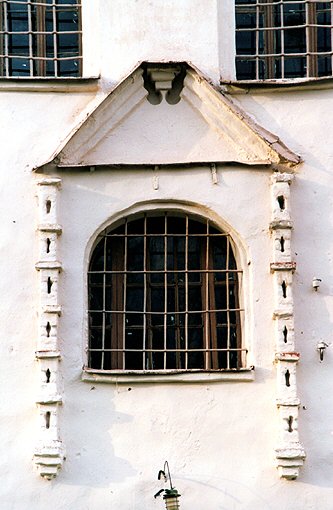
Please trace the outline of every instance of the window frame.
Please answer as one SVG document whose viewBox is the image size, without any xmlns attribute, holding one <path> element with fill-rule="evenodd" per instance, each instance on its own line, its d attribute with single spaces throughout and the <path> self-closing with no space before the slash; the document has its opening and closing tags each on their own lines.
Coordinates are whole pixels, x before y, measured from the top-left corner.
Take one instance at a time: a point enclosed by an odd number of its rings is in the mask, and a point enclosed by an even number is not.
<svg viewBox="0 0 333 510">
<path fill-rule="evenodd" d="M 245 4 L 245 0 L 239 0 L 238 5 L 235 0 L 235 79 L 237 83 L 256 82 L 294 82 L 333 78 L 333 3 L 331 3 L 331 17 L 330 24 L 318 24 L 316 18 L 316 8 L 318 3 L 330 3 L 307 0 L 302 0 L 298 2 L 290 0 L 258 0 L 254 3 Z M 305 9 L 305 23 L 296 27 L 305 29 L 305 51 L 293 53 L 285 51 L 283 34 L 288 28 L 283 25 L 283 8 L 285 4 L 303 4 Z M 306 59 L 306 77 L 295 72 L 295 76 L 285 76 L 284 62 L 287 57 L 298 59 Z M 256 23 L 256 28 L 237 28 L 237 11 L 245 10 L 250 7 L 255 9 Z M 251 48 L 255 50 L 248 54 L 243 54 L 238 51 L 236 39 L 239 32 L 253 32 L 255 36 L 255 41 Z M 317 33 L 320 28 L 326 28 L 331 30 L 331 47 L 329 51 L 318 52 L 317 41 Z M 253 62 L 256 76 L 240 77 L 236 66 L 239 61 Z M 330 59 L 331 65 L 330 73 L 325 73 L 318 76 L 318 65 L 320 56 L 325 56 Z M 274 26 L 273 5 L 280 6 L 281 26 Z M 275 47 L 275 40 L 274 33 L 280 34 L 281 40 L 281 52 L 276 52 Z M 266 14 L 265 19 L 269 21 L 260 27 L 259 14 L 260 8 Z M 277 76 L 275 61 L 281 59 L 281 76 Z M 261 32 L 263 36 L 264 52 L 259 51 L 259 40 Z M 260 61 L 264 62 L 264 77 L 260 76 Z M 295 26 L 290 26 L 291 31 Z"/>
<path fill-rule="evenodd" d="M 52 80 L 63 79 L 80 79 L 83 75 L 83 66 L 82 43 L 83 36 L 82 23 L 82 0 L 75 0 L 75 4 L 55 4 L 53 0 L 52 4 L 43 3 L 47 0 L 27 0 L 27 15 L 28 31 L 9 31 L 7 10 L 9 3 L 20 4 L 22 0 L 6 0 L 0 4 L 0 79 L 37 79 L 44 78 Z M 76 9 L 78 24 L 77 30 L 54 30 L 58 21 L 57 14 L 60 8 Z M 72 34 L 77 35 L 77 54 L 68 56 L 59 56 L 58 51 L 58 35 Z M 25 54 L 9 52 L 9 40 L 10 36 L 15 34 L 28 36 L 28 42 L 26 47 L 24 47 Z M 10 70 L 10 62 L 15 59 L 20 60 L 27 60 L 29 64 L 28 73 L 24 74 Z M 67 61 L 74 60 L 78 62 L 78 68 L 75 74 L 61 72 L 58 64 Z M 52 17 L 53 31 L 46 31 L 46 6 L 52 10 Z M 53 57 L 47 56 L 46 45 L 46 39 L 47 35 L 52 35 L 52 45 Z M 47 62 L 53 62 L 53 72 L 48 75 L 47 68 Z M 35 6 L 35 17 L 36 29 L 34 30 L 32 25 L 34 17 L 32 10 Z"/>
<path fill-rule="evenodd" d="M 96 245 L 99 234 L 107 227 L 115 228 L 125 215 L 128 216 L 141 215 L 143 211 L 171 211 L 175 214 L 188 214 L 193 217 L 197 217 L 207 219 L 221 231 L 229 234 L 237 266 L 243 270 L 243 283 L 239 293 L 240 301 L 239 306 L 244 308 L 245 312 L 240 314 L 241 326 L 241 347 L 247 352 L 246 365 L 232 369 L 221 368 L 216 371 L 205 370 L 179 370 L 175 369 L 161 370 L 142 370 L 138 371 L 128 370 L 104 370 L 88 367 L 86 361 L 84 361 L 82 380 L 100 382 L 147 382 L 151 381 L 170 382 L 193 382 L 206 380 L 211 381 L 229 380 L 250 381 L 254 379 L 254 368 L 251 363 L 252 355 L 249 347 L 251 343 L 251 317 L 247 306 L 248 296 L 246 290 L 249 285 L 248 265 L 247 258 L 244 248 L 240 249 L 242 244 L 236 232 L 219 217 L 214 214 L 207 215 L 207 210 L 202 211 L 200 207 L 175 205 L 171 203 L 164 203 L 162 208 L 150 203 L 144 210 L 135 207 L 122 215 L 118 215 L 103 224 L 96 234 L 92 238 L 87 248 L 86 263 L 87 271 L 90 262 L 90 258 Z M 84 359 L 87 360 L 88 342 L 88 312 L 86 316 L 87 345 L 84 351 Z M 88 291 L 86 297 L 86 310 L 88 311 Z"/>
</svg>

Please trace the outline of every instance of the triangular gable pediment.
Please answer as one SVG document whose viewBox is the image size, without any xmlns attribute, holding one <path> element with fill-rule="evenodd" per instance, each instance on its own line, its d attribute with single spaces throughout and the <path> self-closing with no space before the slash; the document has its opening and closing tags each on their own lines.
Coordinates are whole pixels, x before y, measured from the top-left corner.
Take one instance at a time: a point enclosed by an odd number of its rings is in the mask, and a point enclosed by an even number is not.
<svg viewBox="0 0 333 510">
<path fill-rule="evenodd" d="M 51 162 L 59 167 L 76 167 L 122 165 L 153 165 L 221 162 L 251 165 L 265 165 L 285 163 L 296 164 L 301 159 L 286 147 L 278 138 L 259 126 L 218 90 L 211 85 L 201 74 L 188 64 L 172 68 L 160 64 L 153 67 L 150 76 L 156 81 L 152 84 L 158 92 L 161 90 L 163 98 L 158 104 L 151 104 L 144 76 L 147 76 L 147 67 L 141 65 L 107 96 L 102 102 L 73 133 L 56 153 Z M 171 104 L 166 99 L 166 86 L 172 87 L 170 72 L 173 78 L 179 69 L 183 69 L 183 79 L 178 102 Z"/>
</svg>

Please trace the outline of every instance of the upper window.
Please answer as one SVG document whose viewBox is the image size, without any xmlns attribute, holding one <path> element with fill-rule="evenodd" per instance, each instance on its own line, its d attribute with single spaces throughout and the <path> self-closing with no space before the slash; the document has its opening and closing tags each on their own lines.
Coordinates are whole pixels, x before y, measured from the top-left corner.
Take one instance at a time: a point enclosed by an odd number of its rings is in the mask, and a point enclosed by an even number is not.
<svg viewBox="0 0 333 510">
<path fill-rule="evenodd" d="M 287 0 L 236 0 L 236 72 L 238 80 L 257 80 L 319 77 L 332 75 L 332 63 L 333 53 L 332 49 L 333 1 L 319 2 L 312 0 L 303 0 L 298 2 Z"/>
<path fill-rule="evenodd" d="M 80 0 L 0 0 L 0 76 L 5 77 L 77 77 L 82 74 L 81 69 L 82 58 L 81 51 L 81 7 Z"/>
<path fill-rule="evenodd" d="M 246 352 L 241 343 L 241 321 L 243 312 L 238 294 L 243 271 L 237 269 L 231 237 L 219 230 L 208 220 L 169 212 L 158 215 L 146 214 L 140 217 L 124 218 L 121 223 L 107 228 L 99 236 L 91 257 L 88 275 L 89 309 L 89 327 L 88 368 L 100 370 L 159 371 L 176 370 L 207 370 L 236 369 L 246 366 Z"/>
</svg>

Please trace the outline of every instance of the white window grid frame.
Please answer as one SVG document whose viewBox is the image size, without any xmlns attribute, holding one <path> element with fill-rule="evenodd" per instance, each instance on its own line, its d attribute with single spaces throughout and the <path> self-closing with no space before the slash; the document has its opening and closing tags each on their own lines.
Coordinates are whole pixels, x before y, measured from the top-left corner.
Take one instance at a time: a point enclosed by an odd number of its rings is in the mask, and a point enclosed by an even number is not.
<svg viewBox="0 0 333 510">
<path fill-rule="evenodd" d="M 256 78 L 243 80 L 236 77 L 236 81 L 269 81 L 270 79 L 275 81 L 282 80 L 299 80 L 301 77 L 290 78 L 285 76 L 285 71 L 284 66 L 286 58 L 306 58 L 306 80 L 317 77 L 312 72 L 313 66 L 311 62 L 316 58 L 328 55 L 331 59 L 331 74 L 326 76 L 333 77 L 333 0 L 322 2 L 315 0 L 283 0 L 275 1 L 258 0 L 254 3 L 249 4 L 243 3 L 236 4 L 235 0 L 235 19 L 236 17 L 236 12 L 250 8 L 255 8 L 256 14 L 256 28 L 237 28 L 235 22 L 235 34 L 241 32 L 254 32 L 256 35 L 256 49 L 255 53 L 249 54 L 243 54 L 237 53 L 237 49 L 235 44 L 235 62 L 240 60 L 255 61 Z M 306 51 L 294 53 L 284 52 L 284 31 L 304 28 L 306 39 Z M 306 23 L 300 25 L 284 26 L 283 21 L 283 5 L 300 4 L 305 6 Z M 316 29 L 319 28 L 331 29 L 331 50 L 322 52 L 308 50 L 311 44 L 311 29 Z M 260 33 L 269 32 L 275 33 L 281 31 L 281 52 L 259 52 L 259 45 Z M 277 27 L 259 26 L 260 9 L 270 6 L 275 7 L 280 6 L 280 13 L 281 25 Z M 319 3 L 327 3 L 331 4 L 331 24 L 320 24 L 311 22 L 310 7 Z M 260 69 L 260 61 L 269 59 L 272 63 L 274 58 L 281 58 L 281 78 L 272 77 L 263 79 L 259 77 Z"/>
<path fill-rule="evenodd" d="M 58 4 L 53 0 L 51 4 L 41 0 L 29 0 L 25 1 L 19 0 L 0 0 L 0 6 L 3 10 L 3 22 L 4 30 L 0 30 L 0 36 L 3 40 L 0 46 L 0 63 L 2 60 L 1 78 L 18 78 L 18 76 L 11 75 L 9 71 L 9 65 L 10 59 L 21 60 L 28 60 L 29 64 L 29 76 L 24 76 L 24 78 L 28 77 L 39 78 L 45 76 L 41 74 L 34 73 L 34 62 L 53 62 L 54 74 L 47 78 L 59 78 L 58 66 L 59 62 L 77 60 L 79 64 L 78 78 L 83 75 L 83 45 L 82 41 L 83 37 L 82 16 L 82 0 L 76 0 L 76 4 Z M 28 31 L 18 31 L 10 32 L 8 26 L 8 18 L 7 13 L 9 4 L 22 5 L 27 6 L 28 10 Z M 78 29 L 74 31 L 58 31 L 55 29 L 56 25 L 56 15 L 59 8 L 77 8 L 78 12 Z M 58 48 L 57 39 L 58 35 L 67 35 L 69 34 L 77 34 L 79 51 L 77 56 L 63 57 L 58 57 Z M 32 30 L 32 7 L 46 7 L 52 9 L 53 27 L 53 32 L 43 30 L 40 21 L 38 23 L 38 30 Z M 53 34 L 53 39 L 54 57 L 49 57 L 33 54 L 33 36 L 37 35 L 44 36 Z M 12 35 L 28 35 L 29 55 L 9 55 L 9 37 Z"/>
</svg>

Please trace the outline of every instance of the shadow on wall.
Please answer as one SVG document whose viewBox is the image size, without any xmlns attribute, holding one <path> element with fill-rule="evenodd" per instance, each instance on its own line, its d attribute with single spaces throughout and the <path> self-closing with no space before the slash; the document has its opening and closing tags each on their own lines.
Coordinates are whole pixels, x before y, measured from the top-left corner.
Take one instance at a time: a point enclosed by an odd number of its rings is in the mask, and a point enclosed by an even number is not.
<svg viewBox="0 0 333 510">
<path fill-rule="evenodd" d="M 75 394 L 67 395 L 64 411 L 61 417 L 61 422 L 67 425 L 66 430 L 63 426 L 62 435 L 67 452 L 67 458 L 63 466 L 63 470 L 59 475 L 59 481 L 68 485 L 95 487 L 109 487 L 111 483 L 119 483 L 137 474 L 128 461 L 116 456 L 114 451 L 112 434 L 115 424 L 119 425 L 127 423 L 133 420 L 132 416 L 116 411 L 112 398 L 113 390 L 110 394 L 110 386 L 88 384 L 79 382 L 79 398 L 75 399 Z"/>
<path fill-rule="evenodd" d="M 181 487 L 181 481 L 186 481 L 189 490 L 186 491 L 186 507 L 194 509 L 198 506 L 198 496 L 202 502 L 207 501 L 214 501 L 214 508 L 220 510 L 239 510 L 247 508 L 251 509 L 270 510 L 274 508 L 258 490 L 243 483 L 238 480 L 231 480 L 217 477 L 210 478 L 208 483 L 198 480 L 201 478 L 196 479 L 184 477 L 177 478 L 177 486 Z M 201 479 L 204 480 L 206 475 L 203 472 Z"/>
<path fill-rule="evenodd" d="M 294 259 L 297 263 L 297 270 L 295 274 L 294 297 L 296 348 L 301 355 L 298 371 L 298 393 L 301 400 L 299 423 L 300 439 L 304 446 L 307 454 L 307 459 L 300 473 L 299 482 L 313 486 L 333 488 L 333 476 L 331 466 L 333 442 L 333 410 L 332 406 L 333 382 L 332 372 L 333 362 L 332 323 L 333 269 L 332 228 L 332 217 L 330 213 L 332 203 L 333 185 L 314 182 L 311 169 L 303 179 L 296 178 L 292 186 L 292 204 L 294 223 L 292 243 L 295 252 Z M 325 351 L 324 358 L 321 363 L 317 349 L 318 341 L 328 342 L 329 346 Z M 323 278 L 317 293 L 312 286 L 313 277 Z M 315 174 L 318 169 L 314 166 L 313 170 Z"/>
</svg>

